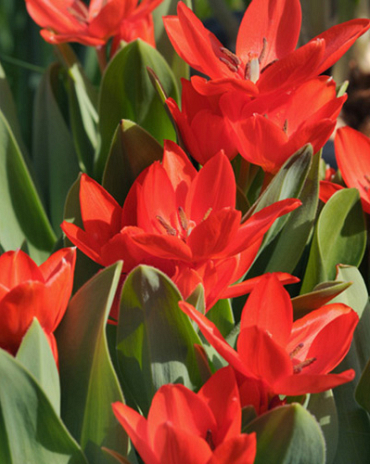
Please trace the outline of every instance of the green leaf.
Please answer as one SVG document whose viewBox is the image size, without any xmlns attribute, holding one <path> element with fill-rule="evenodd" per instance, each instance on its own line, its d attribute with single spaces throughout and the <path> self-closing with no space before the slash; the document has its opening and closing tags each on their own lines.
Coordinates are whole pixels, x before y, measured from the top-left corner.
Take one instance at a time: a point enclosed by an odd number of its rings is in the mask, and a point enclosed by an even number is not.
<svg viewBox="0 0 370 464">
<path fill-rule="evenodd" d="M 310 312 L 323 306 L 351 286 L 352 282 L 331 281 L 319 284 L 314 288 L 312 292 L 292 298 L 291 300 L 293 305 L 294 315 L 295 320 L 302 317 Z"/>
<path fill-rule="evenodd" d="M 38 176 L 43 196 L 46 201 L 51 222 L 57 235 L 61 235 L 60 224 L 63 218 L 64 202 L 69 189 L 75 180 L 79 171 L 78 161 L 71 134 L 60 109 L 62 97 L 58 97 L 65 90 L 60 88 L 61 84 L 60 76 L 62 67 L 57 63 L 50 65 L 43 77 L 38 88 L 34 109 L 33 132 L 33 160 L 36 172 Z"/>
<path fill-rule="evenodd" d="M 357 402 L 370 414 L 370 357 L 363 371 L 355 392 L 355 397 Z"/>
<path fill-rule="evenodd" d="M 102 185 L 122 206 L 129 190 L 137 177 L 143 170 L 151 165 L 154 161 L 162 159 L 163 153 L 163 148 L 149 133 L 132 121 L 125 120 L 121 120 L 114 135 L 112 144 L 104 172 Z"/>
<path fill-rule="evenodd" d="M 370 436 L 370 415 L 355 402 L 354 395 L 362 371 L 370 356 L 370 308 L 367 289 L 359 270 L 351 266 L 339 266 L 337 280 L 342 281 L 352 282 L 351 286 L 332 301 L 347 304 L 356 311 L 360 319 L 355 331 L 351 347 L 347 355 L 335 371 L 340 372 L 351 368 L 355 370 L 356 375 L 354 381 L 337 387 L 333 391 L 338 413 L 339 425 L 339 433 L 338 450 L 333 464 L 364 464 L 370 462 L 370 450 L 368 437 Z"/>
<path fill-rule="evenodd" d="M 116 401 L 123 401 L 123 396 L 110 358 L 105 331 L 105 327 L 121 274 L 122 262 L 118 262 L 100 272 L 88 282 L 75 294 L 70 303 L 65 316 L 56 333 L 59 348 L 62 395 L 62 416 L 73 436 L 79 441 L 87 456 L 90 463 L 105 463 L 105 458 L 101 446 L 109 448 L 123 454 L 127 453 L 127 436 L 116 420 L 110 405 Z"/>
<path fill-rule="evenodd" d="M 60 413 L 60 392 L 59 375 L 55 360 L 48 341 L 36 317 L 26 333 L 17 352 L 16 358 L 34 377 L 47 396 L 51 404 L 59 416 Z"/>
<path fill-rule="evenodd" d="M 33 377 L 21 364 L 4 350 L 0 349 L 0 462 L 8 464 L 15 464 L 27 462 L 34 463 L 73 464 L 88 464 L 80 448 L 70 435 L 64 425 L 58 417 L 45 394 Z"/>
<path fill-rule="evenodd" d="M 12 96 L 10 88 L 6 79 L 6 75 L 0 63 L 0 109 L 3 113 L 10 126 L 15 138 L 17 143 L 21 150 L 25 154 L 27 149 L 25 148 L 21 134 L 21 131 L 18 119 L 17 114 L 15 103 Z"/>
<path fill-rule="evenodd" d="M 21 152 L 4 114 L 0 110 L 0 196 L 1 200 L 0 211 L 0 242 L 5 250 L 12 250 L 20 247 L 26 238 L 31 256 L 36 262 L 40 263 L 48 257 L 56 241 L 55 235 L 51 227 L 23 158 Z"/>
<path fill-rule="evenodd" d="M 57 49 L 67 70 L 69 78 L 67 88 L 69 100 L 69 105 L 70 119 L 73 136 L 81 170 L 92 175 L 93 169 L 94 154 L 98 144 L 98 113 L 97 111 L 98 97 L 97 91 L 86 76 L 81 65 L 69 44 L 64 43 L 57 45 Z"/>
<path fill-rule="evenodd" d="M 164 139 L 175 139 L 175 132 L 158 95 L 150 80 L 147 70 L 148 66 L 156 73 L 167 95 L 178 100 L 178 92 L 175 79 L 168 65 L 159 52 L 146 43 L 138 39 L 130 43 L 117 53 L 110 62 L 104 74 L 100 88 L 99 105 L 99 128 L 101 140 L 96 157 L 95 172 L 97 179 L 101 176 L 106 162 L 114 133 L 121 119 L 129 119 L 140 125 L 162 144 Z"/>
<path fill-rule="evenodd" d="M 317 211 L 319 184 L 319 178 L 318 174 L 320 161 L 319 155 L 315 155 L 311 164 L 312 150 L 311 146 L 307 146 L 291 158 L 285 164 L 271 183 L 266 192 L 262 197 L 262 201 L 265 194 L 268 201 L 275 201 L 285 198 L 298 198 L 302 201 L 302 205 L 288 215 L 285 215 L 277 220 L 266 235 L 262 250 L 248 275 L 252 277 L 268 272 L 274 272 L 278 271 L 292 273 L 301 257 L 312 231 Z"/>
<path fill-rule="evenodd" d="M 330 390 L 316 394 L 311 394 L 307 407 L 307 408 L 315 417 L 320 426 L 324 436 L 326 445 L 326 464 L 332 464 L 337 450 L 338 442 L 338 417 L 334 398 L 332 390 Z"/>
<path fill-rule="evenodd" d="M 217 327 L 223 336 L 223 337 L 227 337 L 234 327 L 235 326 L 235 322 L 231 305 L 229 299 L 224 299 L 222 300 L 218 300 L 216 304 L 206 313 L 207 318 L 213 322 Z"/>
<path fill-rule="evenodd" d="M 117 335 L 117 354 L 124 391 L 127 401 L 140 408 L 144 414 L 148 413 L 153 395 L 160 386 L 169 383 L 181 383 L 192 389 L 200 387 L 200 375 L 193 344 L 202 344 L 188 318 L 178 307 L 178 303 L 182 298 L 177 288 L 169 278 L 157 269 L 144 265 L 140 265 L 129 274 L 125 281 L 122 292 Z"/>
<path fill-rule="evenodd" d="M 318 283 L 334 279 L 337 265 L 342 264 L 357 266 L 360 264 L 366 247 L 366 230 L 363 213 L 357 189 L 344 189 L 337 192 L 331 197 L 322 210 L 317 222 L 313 241 L 311 247 L 309 259 L 301 289 L 301 294 L 310 292 Z"/>
<path fill-rule="evenodd" d="M 247 433 L 256 432 L 257 436 L 257 454 L 254 463 L 259 464 L 275 463 L 284 464 L 325 464 L 325 444 L 321 429 L 313 416 L 298 403 L 292 403 L 294 404 L 278 407 L 260 416 L 248 424 L 244 431 Z"/>
</svg>

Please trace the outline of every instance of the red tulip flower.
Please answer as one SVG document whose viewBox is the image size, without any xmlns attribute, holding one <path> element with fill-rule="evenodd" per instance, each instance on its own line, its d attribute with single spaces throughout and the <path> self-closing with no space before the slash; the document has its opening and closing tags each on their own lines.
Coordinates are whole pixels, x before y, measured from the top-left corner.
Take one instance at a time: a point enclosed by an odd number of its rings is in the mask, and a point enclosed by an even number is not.
<svg viewBox="0 0 370 464">
<path fill-rule="evenodd" d="M 82 0 L 26 0 L 26 6 L 29 14 L 38 25 L 42 27 L 41 34 L 46 41 L 55 44 L 67 42 L 77 42 L 89 46 L 100 46 L 105 45 L 109 38 L 118 33 L 126 8 L 126 0 L 91 0 L 88 7 Z"/>
<path fill-rule="evenodd" d="M 303 146 L 311 142 L 315 154 L 326 143 L 335 127 L 337 118 L 346 99 L 346 95 L 336 98 L 336 85 L 332 78 L 322 76 L 309 80 L 292 91 L 260 96 L 254 99 L 243 98 L 240 92 L 229 92 L 224 94 L 220 100 L 221 111 L 234 132 L 234 140 L 239 152 L 247 161 L 260 166 L 266 171 L 275 174 L 287 159 Z"/>
<path fill-rule="evenodd" d="M 53 333 L 59 324 L 66 310 L 72 290 L 76 253 L 74 248 L 66 248 L 58 251 L 49 257 L 41 266 L 37 266 L 31 258 L 21 250 L 15 251 L 8 251 L 0 256 L 0 347 L 15 355 L 22 340 L 33 320 L 36 317 L 49 341 L 55 358 L 57 361 L 57 350 L 56 343 Z"/>
<path fill-rule="evenodd" d="M 197 394 L 181 385 L 164 385 L 155 393 L 147 420 L 130 407 L 118 402 L 113 404 L 113 410 L 116 417 L 129 436 L 145 464 L 252 464 L 255 458 L 256 450 L 256 443 L 255 434 L 241 434 L 241 410 L 238 389 L 232 369 L 226 368 L 220 370 L 210 378 Z"/>
<path fill-rule="evenodd" d="M 182 150 L 174 143 L 167 140 L 162 163 L 156 162 L 142 173 L 135 181 L 122 208 L 100 185 L 84 174 L 81 179 L 80 190 L 80 205 L 84 230 L 71 223 L 63 222 L 62 228 L 66 235 L 79 249 L 101 265 L 107 266 L 120 259 L 124 261 L 123 272 L 127 273 L 140 264 L 148 264 L 159 268 L 173 279 L 186 299 L 198 283 L 204 283 L 207 307 L 211 306 L 229 286 L 241 278 L 253 262 L 265 234 L 276 218 L 293 210 L 301 204 L 299 200 L 289 199 L 278 202 L 253 215 L 241 225 L 241 212 L 235 209 L 236 187 L 234 175 L 229 161 L 223 153 L 216 154 L 198 173 Z"/>
<path fill-rule="evenodd" d="M 349 350 L 354 330 L 358 321 L 358 316 L 352 309 L 343 304 L 330 304 L 314 311 L 294 322 L 292 306 L 289 295 L 273 274 L 266 274 L 255 287 L 247 301 L 242 313 L 240 331 L 236 351 L 226 342 L 214 324 L 185 301 L 179 303 L 182 310 L 197 323 L 204 336 L 234 369 L 247 378 L 255 379 L 262 382 L 266 390 L 270 392 L 270 398 L 276 395 L 287 395 L 291 396 L 324 391 L 354 379 L 354 371 L 350 369 L 339 374 L 329 374 L 340 363 Z"/>
<path fill-rule="evenodd" d="M 211 78 L 209 85 L 199 78 L 197 82 L 199 86 L 198 90 L 203 92 L 220 93 L 231 88 L 242 89 L 251 95 L 294 86 L 320 74 L 331 66 L 344 54 L 357 38 L 369 28 L 370 22 L 365 19 L 357 19 L 335 26 L 318 36 L 302 47 L 296 50 L 301 24 L 301 8 L 299 0 L 252 0 L 243 18 L 237 37 L 235 54 L 225 48 L 213 34 L 205 28 L 199 19 L 180 1 L 178 5 L 177 16 L 170 16 L 163 18 L 167 33 L 176 51 L 190 66 Z"/>
<path fill-rule="evenodd" d="M 363 134 L 349 127 L 343 127 L 338 130 L 334 141 L 335 147 L 336 160 L 344 181 L 349 188 L 358 188 L 363 209 L 366 213 L 370 213 L 370 195 L 369 191 L 370 187 L 370 139 Z"/>
<path fill-rule="evenodd" d="M 205 96 L 197 92 L 190 81 L 182 79 L 181 112 L 176 102 L 172 98 L 168 98 L 166 102 L 178 129 L 181 135 L 182 141 L 193 158 L 203 165 L 213 156 L 222 149 L 231 161 L 238 153 L 235 140 L 235 136 L 230 126 L 226 123 L 225 118 L 220 109 L 219 102 L 220 99 L 218 95 Z"/>
</svg>

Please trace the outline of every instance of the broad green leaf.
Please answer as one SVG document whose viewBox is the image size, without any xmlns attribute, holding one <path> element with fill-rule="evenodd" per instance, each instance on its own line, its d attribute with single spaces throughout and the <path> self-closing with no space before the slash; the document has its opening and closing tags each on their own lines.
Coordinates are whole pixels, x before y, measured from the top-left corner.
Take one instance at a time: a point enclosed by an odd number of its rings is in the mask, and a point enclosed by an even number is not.
<svg viewBox="0 0 370 464">
<path fill-rule="evenodd" d="M 294 313 L 294 318 L 297 319 L 307 314 L 313 310 L 317 309 L 329 302 L 338 295 L 347 289 L 351 286 L 351 282 L 331 281 L 329 282 L 324 282 L 315 286 L 312 292 L 292 298 L 292 302 Z"/>
<path fill-rule="evenodd" d="M 49 255 L 55 243 L 56 238 L 39 198 L 35 187 L 14 136 L 6 119 L 0 110 L 0 196 L 1 200 L 0 211 L 0 242 L 5 250 L 11 250 L 20 247 L 24 240 L 27 240 L 31 257 L 38 263 L 44 261 Z"/>
<path fill-rule="evenodd" d="M 10 126 L 19 147 L 22 152 L 26 156 L 26 151 L 21 134 L 21 131 L 18 119 L 17 114 L 15 103 L 12 96 L 10 88 L 8 84 L 4 70 L 0 63 L 0 109 L 3 113 Z"/>
<path fill-rule="evenodd" d="M 370 414 L 370 357 L 363 371 L 360 379 L 356 389 L 355 396 L 357 402 Z"/>
<path fill-rule="evenodd" d="M 62 397 L 62 416 L 69 429 L 85 451 L 90 463 L 105 463 L 101 445 L 123 454 L 127 453 L 127 436 L 116 420 L 110 405 L 116 401 L 123 401 L 123 396 L 109 354 L 105 330 L 108 317 L 121 274 L 122 263 L 118 262 L 100 272 L 83 286 L 73 297 L 68 307 L 66 314 L 56 332 L 59 350 Z"/>
<path fill-rule="evenodd" d="M 143 413 L 147 414 L 154 394 L 160 386 L 169 383 L 181 383 L 192 389 L 200 387 L 200 376 L 193 344 L 202 345 L 187 316 L 178 308 L 178 303 L 182 298 L 177 288 L 167 276 L 157 269 L 144 265 L 140 265 L 127 276 L 122 291 L 117 336 L 117 354 L 124 391 L 127 401 L 140 408 Z"/>
<path fill-rule="evenodd" d="M 55 360 L 49 344 L 44 332 L 36 317 L 25 335 L 17 352 L 16 358 L 34 377 L 47 396 L 56 413 L 60 416 L 60 392 L 59 375 Z"/>
<path fill-rule="evenodd" d="M 99 103 L 99 123 L 100 141 L 95 162 L 95 173 L 97 178 L 101 177 L 108 155 L 114 133 L 121 119 L 129 119 L 140 125 L 162 144 L 164 139 L 175 139 L 175 133 L 170 120 L 158 95 L 150 80 L 147 70 L 148 66 L 156 73 L 167 95 L 178 100 L 178 92 L 175 79 L 168 65 L 159 52 L 143 41 L 139 39 L 130 43 L 117 53 L 110 62 L 104 74 L 100 88 Z"/>
<path fill-rule="evenodd" d="M 320 427 L 314 417 L 303 407 L 297 403 L 278 407 L 258 417 L 247 425 L 243 431 L 247 433 L 256 432 L 257 436 L 257 454 L 254 463 L 259 464 L 275 463 L 284 464 L 325 464 L 325 442 Z"/>
<path fill-rule="evenodd" d="M 98 113 L 97 109 L 98 97 L 97 91 L 86 76 L 81 65 L 69 44 L 64 43 L 57 45 L 57 49 L 67 70 L 69 78 L 67 88 L 69 100 L 69 111 L 71 126 L 80 167 L 81 170 L 92 175 L 93 169 L 94 154 L 98 144 Z"/>
<path fill-rule="evenodd" d="M 347 304 L 355 310 L 360 318 L 359 324 L 356 328 L 352 344 L 348 354 L 335 371 L 340 372 L 351 368 L 355 370 L 356 375 L 354 381 L 348 383 L 335 388 L 333 391 L 338 413 L 339 425 L 339 433 L 338 450 L 333 464 L 364 464 L 370 462 L 370 450 L 368 437 L 370 436 L 370 415 L 357 404 L 354 398 L 356 388 L 362 371 L 370 357 L 370 308 L 366 286 L 358 269 L 351 266 L 339 266 L 337 280 L 351 282 L 353 283 L 348 289 L 336 297 L 332 302 L 339 302 Z"/>
<path fill-rule="evenodd" d="M 307 408 L 315 417 L 320 426 L 324 436 L 326 445 L 326 464 L 332 464 L 337 450 L 338 442 L 338 417 L 332 389 L 324 392 L 316 394 L 311 394 L 307 407 Z"/>
<path fill-rule="evenodd" d="M 57 415 L 49 400 L 32 375 L 24 368 L 22 364 L 6 352 L 0 348 L 0 462 L 8 464 L 17 464 L 26 462 L 33 463 L 74 464 L 88 464 L 79 446 L 70 435 L 66 428 Z"/>
<path fill-rule="evenodd" d="M 262 250 L 248 275 L 252 277 L 268 272 L 274 272 L 278 271 L 292 273 L 301 257 L 312 231 L 317 210 L 318 201 L 319 179 L 318 174 L 320 157 L 317 155 L 313 157 L 313 161 L 310 167 L 310 160 L 312 156 L 312 150 L 310 146 L 302 150 L 300 155 L 296 155 L 288 161 L 272 182 L 266 193 L 267 197 L 279 199 L 291 197 L 295 197 L 301 199 L 302 205 L 288 215 L 285 215 L 277 220 L 266 235 Z M 278 188 L 282 188 L 279 196 Z M 280 233 L 275 235 L 278 229 Z M 302 180 L 303 184 L 301 189 Z"/>
<path fill-rule="evenodd" d="M 218 300 L 216 304 L 206 313 L 207 318 L 213 322 L 217 327 L 225 338 L 231 332 L 235 325 L 235 322 L 231 305 L 229 299 L 224 299 L 222 300 Z"/>
<path fill-rule="evenodd" d="M 43 77 L 38 88 L 34 109 L 33 130 L 33 160 L 36 172 L 38 176 L 43 196 L 46 201 L 51 222 L 57 235 L 61 235 L 60 224 L 63 219 L 64 202 L 69 189 L 75 180 L 79 171 L 78 161 L 71 134 L 60 108 L 66 96 L 62 94 L 64 90 L 61 86 L 61 66 L 57 63 L 50 65 Z"/>
<path fill-rule="evenodd" d="M 122 206 L 129 190 L 137 177 L 143 170 L 151 165 L 154 161 L 162 159 L 163 153 L 163 148 L 151 135 L 142 128 L 133 122 L 128 120 L 121 120 L 113 137 L 113 141 L 105 168 L 102 185 Z"/>
<path fill-rule="evenodd" d="M 366 246 L 366 229 L 361 204 L 359 198 L 359 194 L 357 189 L 344 189 L 337 192 L 331 197 L 322 210 L 317 222 L 314 237 L 310 251 L 309 259 L 301 289 L 301 294 L 310 292 L 318 283 L 331 280 L 335 277 L 336 267 L 339 264 L 358 266 L 361 262 Z"/>
</svg>

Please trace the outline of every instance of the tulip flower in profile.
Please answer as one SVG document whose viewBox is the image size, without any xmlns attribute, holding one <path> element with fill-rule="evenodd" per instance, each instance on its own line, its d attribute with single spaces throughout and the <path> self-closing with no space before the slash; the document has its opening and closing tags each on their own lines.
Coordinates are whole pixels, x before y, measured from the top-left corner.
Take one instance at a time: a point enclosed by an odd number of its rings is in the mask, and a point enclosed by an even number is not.
<svg viewBox="0 0 370 464">
<path fill-rule="evenodd" d="M 231 161 L 238 153 L 235 141 L 235 136 L 232 129 L 226 123 L 225 118 L 220 109 L 219 101 L 220 99 L 218 95 L 205 96 L 197 92 L 190 81 L 182 79 L 181 111 L 174 99 L 168 98 L 166 103 L 176 124 L 178 131 L 180 132 L 182 141 L 193 158 L 203 165 L 213 156 L 222 149 Z"/>
<path fill-rule="evenodd" d="M 233 170 L 227 157 L 220 151 L 198 173 L 183 151 L 175 143 L 166 141 L 162 164 L 157 161 L 143 172 L 135 181 L 122 208 L 102 187 L 86 175 L 82 176 L 80 186 L 80 205 L 84 230 L 66 221 L 61 226 L 68 238 L 85 254 L 103 266 L 107 266 L 120 259 L 124 261 L 123 272 L 127 273 L 140 264 L 147 264 L 157 267 L 171 277 L 178 286 L 185 299 L 200 282 L 204 285 L 208 310 L 232 284 L 242 277 L 254 260 L 266 232 L 277 218 L 297 208 L 302 203 L 295 199 L 288 199 L 275 203 L 253 215 L 241 225 L 241 212 L 235 209 L 236 185 Z"/>
<path fill-rule="evenodd" d="M 336 85 L 332 78 L 325 76 L 319 76 L 304 83 L 293 90 L 276 94 L 265 95 L 243 101 L 239 92 L 227 92 L 220 99 L 221 111 L 234 133 L 234 140 L 240 154 L 248 161 L 262 167 L 264 171 L 275 174 L 289 157 L 306 144 L 311 143 L 315 154 L 328 140 L 335 127 L 337 118 L 346 99 L 346 95 L 336 98 Z"/>
<path fill-rule="evenodd" d="M 291 396 L 321 392 L 347 382 L 354 378 L 354 371 L 350 369 L 339 374 L 329 374 L 343 359 L 350 347 L 354 330 L 358 322 L 358 316 L 350 307 L 339 303 L 326 305 L 293 322 L 293 311 L 289 295 L 273 274 L 266 274 L 253 289 L 242 312 L 240 332 L 237 342 L 237 351 L 230 347 L 213 323 L 186 302 L 179 302 L 181 309 L 196 322 L 207 340 L 240 375 L 260 381 L 271 398 L 276 395 L 286 395 Z"/>
<path fill-rule="evenodd" d="M 36 23 L 43 28 L 41 32 L 42 37 L 48 42 L 54 44 L 58 44 L 66 42 L 77 42 L 84 45 L 97 47 L 105 45 L 109 38 L 118 33 L 125 12 L 126 4 L 126 0 L 91 0 L 88 7 L 82 0 L 26 0 L 26 6 L 29 14 Z"/>
<path fill-rule="evenodd" d="M 170 16 L 163 18 L 167 33 L 176 51 L 190 66 L 211 78 L 210 82 L 206 83 L 200 78 L 196 80 L 200 91 L 214 93 L 237 88 L 243 90 L 251 95 L 294 86 L 322 73 L 332 65 L 343 55 L 359 36 L 369 28 L 370 22 L 366 19 L 357 19 L 335 26 L 311 40 L 308 44 L 296 49 L 301 26 L 301 8 L 299 0 L 252 0 L 244 15 L 237 37 L 235 54 L 225 48 L 213 34 L 205 28 L 201 22 L 183 2 L 178 3 L 177 16 Z"/>
<path fill-rule="evenodd" d="M 370 187 L 370 139 L 365 135 L 349 127 L 343 127 L 338 130 L 334 141 L 336 160 L 344 181 L 347 186 L 351 188 L 358 188 L 363 209 L 366 213 L 370 213 L 370 195 L 369 191 Z"/>
<path fill-rule="evenodd" d="M 116 417 L 131 439 L 135 448 L 140 455 L 145 464 L 252 464 L 255 458 L 256 450 L 256 441 L 255 434 L 241 434 L 241 410 L 238 390 L 232 368 L 225 368 L 216 372 L 206 383 L 197 394 L 182 385 L 164 385 L 155 393 L 147 420 L 130 407 L 118 402 L 113 404 L 113 411 Z"/>
<path fill-rule="evenodd" d="M 36 316 L 47 337 L 57 362 L 57 350 L 56 343 L 53 333 L 59 324 L 67 308 L 68 302 L 72 291 L 76 252 L 75 248 L 64 248 L 51 255 L 42 265 L 37 266 L 27 254 L 20 250 L 6 252 L 0 256 L 0 347 L 15 355 L 24 335 Z"/>
</svg>

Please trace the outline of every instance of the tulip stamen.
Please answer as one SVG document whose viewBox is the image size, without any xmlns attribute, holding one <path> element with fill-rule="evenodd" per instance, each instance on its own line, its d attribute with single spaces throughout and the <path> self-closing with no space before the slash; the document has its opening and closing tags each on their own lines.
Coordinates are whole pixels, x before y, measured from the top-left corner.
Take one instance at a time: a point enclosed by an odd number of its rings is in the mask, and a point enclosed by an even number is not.
<svg viewBox="0 0 370 464">
<path fill-rule="evenodd" d="M 283 128 L 282 128 L 285 134 L 287 134 L 288 126 L 288 121 L 286 118 L 283 125 Z"/>
<path fill-rule="evenodd" d="M 220 51 L 237 67 L 240 66 L 241 62 L 237 55 L 236 55 L 226 48 L 224 47 L 220 47 Z"/>
<path fill-rule="evenodd" d="M 304 345 L 302 342 L 298 344 L 289 354 L 290 358 L 293 359 L 300 351 L 304 346 Z"/>
<path fill-rule="evenodd" d="M 166 222 L 164 218 L 158 215 L 157 214 L 156 218 L 164 229 L 168 235 L 175 236 L 177 235 L 177 231 L 171 225 Z"/>
<path fill-rule="evenodd" d="M 188 232 L 189 223 L 184 210 L 182 207 L 179 207 L 178 210 L 178 215 L 180 223 L 181 226 L 184 232 Z"/>
<path fill-rule="evenodd" d="M 366 192 L 368 192 L 370 188 L 370 176 L 367 174 L 366 174 L 363 176 L 367 184 L 360 183 L 362 187 L 363 187 Z"/>
<path fill-rule="evenodd" d="M 261 63 L 266 53 L 267 45 L 267 40 L 264 36 L 263 38 L 263 43 L 261 52 L 258 59 L 259 63 Z"/>
<path fill-rule="evenodd" d="M 205 439 L 209 446 L 210 446 L 211 450 L 214 450 L 215 448 L 214 442 L 213 441 L 212 432 L 209 428 L 206 433 L 206 437 Z"/>
<path fill-rule="evenodd" d="M 72 5 L 68 8 L 67 9 L 68 13 L 75 17 L 76 20 L 82 24 L 87 25 L 88 23 L 88 15 L 89 15 L 87 6 L 83 3 L 81 1 L 75 0 Z"/>
<path fill-rule="evenodd" d="M 219 60 L 225 64 L 231 71 L 236 73 L 238 70 L 238 68 L 227 59 L 221 56 L 220 58 L 219 56 Z"/>
<path fill-rule="evenodd" d="M 209 216 L 212 211 L 212 207 L 210 207 L 205 214 L 202 220 L 203 221 L 205 221 Z"/>
<path fill-rule="evenodd" d="M 316 362 L 316 358 L 307 358 L 307 359 L 293 366 L 293 373 L 295 374 L 299 374 L 302 370 L 303 368 L 307 367 L 313 363 L 315 360 Z"/>
</svg>

